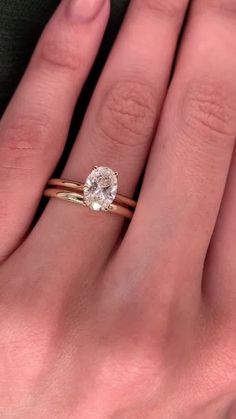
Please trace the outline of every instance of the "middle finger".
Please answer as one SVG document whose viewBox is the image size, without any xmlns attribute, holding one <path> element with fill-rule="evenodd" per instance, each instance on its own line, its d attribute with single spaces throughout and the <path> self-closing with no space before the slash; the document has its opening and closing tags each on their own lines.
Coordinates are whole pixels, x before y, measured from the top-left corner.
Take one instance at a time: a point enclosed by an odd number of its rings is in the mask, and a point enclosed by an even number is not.
<svg viewBox="0 0 236 419">
<path fill-rule="evenodd" d="M 135 243 L 133 259 L 130 263 L 135 263 L 136 269 L 143 278 L 150 271 L 154 282 L 165 273 L 166 280 L 156 288 L 160 297 L 162 294 L 161 290 L 168 289 L 178 300 L 184 289 L 188 288 L 191 295 L 196 295 L 192 290 L 200 292 L 200 284 L 204 262 L 218 214 L 227 178 L 235 141 L 236 129 L 236 82 L 235 78 L 236 68 L 236 54 L 235 1 L 226 0 L 195 0 L 193 4 L 189 21 L 172 84 L 169 90 L 158 132 L 158 140 L 154 145 L 138 207 L 136 211 L 134 222 L 127 236 L 122 252 L 122 261 L 118 259 L 121 267 L 128 250 Z M 121 276 L 125 276 L 122 268 Z M 136 260 L 140 261 L 137 268 Z M 191 282 L 190 278 L 196 279 Z"/>
</svg>

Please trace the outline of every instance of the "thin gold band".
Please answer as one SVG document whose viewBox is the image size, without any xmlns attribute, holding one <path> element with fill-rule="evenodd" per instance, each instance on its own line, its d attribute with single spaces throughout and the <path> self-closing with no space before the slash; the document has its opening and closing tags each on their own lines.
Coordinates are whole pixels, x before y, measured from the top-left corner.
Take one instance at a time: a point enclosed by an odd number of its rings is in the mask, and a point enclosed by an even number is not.
<svg viewBox="0 0 236 419">
<path fill-rule="evenodd" d="M 65 188 L 76 192 L 80 192 L 83 193 L 84 185 L 84 184 L 79 182 L 61 179 L 50 179 L 48 183 L 48 186 L 52 186 L 61 188 Z M 115 202 L 121 204 L 123 204 L 130 207 L 135 209 L 137 204 L 136 205 L 136 201 L 122 195 L 117 194 L 116 197 Z"/>
<path fill-rule="evenodd" d="M 44 192 L 44 196 L 51 198 L 56 198 L 68 201 L 77 204 L 85 206 L 84 201 L 83 188 L 84 190 L 84 184 L 74 181 L 70 181 L 62 179 L 49 179 L 48 186 Z M 136 203 L 135 201 L 122 195 L 117 194 L 115 199 L 113 203 L 108 207 L 107 211 L 117 215 L 122 216 L 129 219 L 132 219 Z"/>
</svg>

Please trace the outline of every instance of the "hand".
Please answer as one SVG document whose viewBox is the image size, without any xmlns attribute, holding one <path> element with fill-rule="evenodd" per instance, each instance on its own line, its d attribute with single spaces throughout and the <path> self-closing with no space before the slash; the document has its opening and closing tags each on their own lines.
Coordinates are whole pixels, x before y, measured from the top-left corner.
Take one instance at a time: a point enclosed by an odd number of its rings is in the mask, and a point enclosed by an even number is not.
<svg viewBox="0 0 236 419">
<path fill-rule="evenodd" d="M 34 228 L 30 228 L 46 184 L 62 154 L 74 107 L 99 46 L 109 14 L 109 0 L 63 1 L 43 34 L 26 73 L 1 122 L 0 131 L 0 231 L 1 278 L 0 331 L 1 352 L 0 375 L 0 418 L 159 419 L 205 419 L 235 418 L 236 362 L 235 304 L 236 298 L 236 234 L 235 224 L 236 202 L 236 164 L 234 150 L 236 127 L 236 2 L 232 0 L 193 0 L 170 87 L 167 89 L 179 34 L 188 4 L 187 0 L 133 0 L 122 28 L 100 79 L 62 177 L 84 181 L 93 165 L 104 165 L 119 171 L 119 191 L 129 197 L 134 194 L 153 143 L 136 211 L 128 230 L 123 235 L 123 219 L 107 213 L 98 214 L 67 202 L 51 200 Z"/>
</svg>

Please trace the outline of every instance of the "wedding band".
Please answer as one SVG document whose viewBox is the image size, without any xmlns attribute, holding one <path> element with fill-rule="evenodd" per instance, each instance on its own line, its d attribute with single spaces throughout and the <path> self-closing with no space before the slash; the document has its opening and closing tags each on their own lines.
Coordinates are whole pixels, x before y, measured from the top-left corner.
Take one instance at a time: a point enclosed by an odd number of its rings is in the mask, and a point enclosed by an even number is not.
<svg viewBox="0 0 236 419">
<path fill-rule="evenodd" d="M 135 201 L 118 193 L 118 173 L 107 167 L 94 167 L 92 171 L 87 178 L 85 183 L 80 183 L 80 182 L 61 179 L 50 179 L 48 183 L 47 188 L 44 192 L 44 196 L 52 198 L 59 198 L 73 203 L 82 205 L 96 212 L 109 212 L 131 219 L 133 215 L 136 205 Z"/>
</svg>

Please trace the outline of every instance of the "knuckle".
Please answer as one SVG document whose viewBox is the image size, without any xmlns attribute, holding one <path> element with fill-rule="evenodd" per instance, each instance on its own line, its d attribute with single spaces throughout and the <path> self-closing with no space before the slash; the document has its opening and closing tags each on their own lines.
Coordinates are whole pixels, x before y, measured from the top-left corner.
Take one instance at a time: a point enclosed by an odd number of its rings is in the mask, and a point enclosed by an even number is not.
<svg viewBox="0 0 236 419">
<path fill-rule="evenodd" d="M 222 13 L 229 16 L 235 17 L 236 15 L 236 4 L 235 0 L 201 0 L 199 4 L 199 6 L 201 10 L 205 10 L 207 9 L 214 12 L 222 14 Z"/>
<path fill-rule="evenodd" d="M 142 392 L 146 381 L 154 380 L 161 376 L 166 368 L 165 353 L 159 350 L 157 343 L 156 345 L 157 338 L 153 336 L 142 334 L 142 344 L 136 345 L 137 336 L 139 336 L 138 327 L 134 331 L 128 323 L 126 330 L 123 331 L 124 328 L 115 329 L 120 331 L 119 339 L 125 341 L 126 345 L 121 347 L 116 337 L 111 331 L 109 339 L 109 351 L 105 350 L 104 353 L 101 381 L 106 383 L 110 378 L 111 370 L 112 372 L 113 382 L 117 389 L 122 386 L 123 390 L 125 387 L 130 388 L 130 384 L 135 382 Z M 110 339 L 112 336 L 112 342 Z"/>
<path fill-rule="evenodd" d="M 130 148 L 134 151 L 147 146 L 152 136 L 155 124 L 156 116 L 156 104 L 150 86 L 143 83 L 130 81 L 123 81 L 118 83 L 105 93 L 104 102 L 97 115 L 97 127 L 102 134 L 103 142 L 105 141 L 108 148 L 110 148 L 114 151 L 123 153 L 125 149 Z"/>
<path fill-rule="evenodd" d="M 236 131 L 235 116 L 235 107 L 232 100 L 230 99 L 232 96 L 232 92 L 228 92 L 228 88 L 224 87 L 220 84 L 211 82 L 194 82 L 188 86 L 183 101 L 182 114 L 185 130 L 189 134 L 197 134 L 208 140 L 226 137 L 231 138 L 235 136 Z"/>
<path fill-rule="evenodd" d="M 178 17 L 182 16 L 185 9 L 187 3 L 186 0 L 145 0 L 144 4 L 151 9 L 151 10 L 156 12 L 163 16 L 168 17 Z"/>
<path fill-rule="evenodd" d="M 218 362 L 227 369 L 229 375 L 235 376 L 236 370 L 236 364 L 235 347 L 236 343 L 235 328 L 235 316 L 234 319 L 230 316 L 225 316 L 226 313 L 224 313 L 224 318 L 222 318 L 222 312 L 221 315 L 214 318 L 215 332 L 215 338 L 218 339 L 218 345 L 216 348 L 216 357 Z"/>
<path fill-rule="evenodd" d="M 43 159 L 45 156 L 46 145 L 48 144 L 49 130 L 46 123 L 36 118 L 31 118 L 23 116 L 20 116 L 12 123 L 3 129 L 3 131 L 0 135 L 1 139 L 0 148 L 2 158 L 1 159 L 1 169 L 13 169 L 19 171 L 28 170 L 33 171 L 35 164 L 38 159 Z"/>
<path fill-rule="evenodd" d="M 73 39 L 77 39 L 73 33 L 73 28 L 69 29 L 68 28 L 64 31 L 58 30 L 58 28 L 53 28 L 47 31 L 44 35 L 39 46 L 38 59 L 39 63 L 45 64 L 51 67 L 55 67 L 66 71 L 73 72 L 77 71 L 81 61 L 79 43 L 77 42 L 73 42 Z"/>
</svg>

